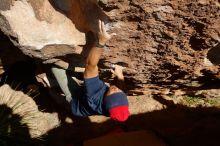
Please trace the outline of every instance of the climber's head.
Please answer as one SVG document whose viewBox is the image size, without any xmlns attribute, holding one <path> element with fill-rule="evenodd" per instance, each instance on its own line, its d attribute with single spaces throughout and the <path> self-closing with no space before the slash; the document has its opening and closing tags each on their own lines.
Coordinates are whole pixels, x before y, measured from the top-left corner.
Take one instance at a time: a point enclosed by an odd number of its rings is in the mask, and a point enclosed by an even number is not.
<svg viewBox="0 0 220 146">
<path fill-rule="evenodd" d="M 127 95 L 121 90 L 115 86 L 110 86 L 108 91 L 107 91 L 106 95 L 104 99 L 104 104 L 106 108 L 106 109 L 109 113 L 109 116 L 114 120 L 121 122 L 123 122 L 127 120 L 130 114 L 129 111 L 128 106 L 128 102 Z"/>
</svg>

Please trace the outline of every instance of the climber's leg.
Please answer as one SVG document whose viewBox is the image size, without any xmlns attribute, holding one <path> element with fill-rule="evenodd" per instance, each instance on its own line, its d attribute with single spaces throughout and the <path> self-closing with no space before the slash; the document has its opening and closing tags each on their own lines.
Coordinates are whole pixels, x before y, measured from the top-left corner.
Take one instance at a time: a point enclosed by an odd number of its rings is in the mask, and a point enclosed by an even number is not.
<svg viewBox="0 0 220 146">
<path fill-rule="evenodd" d="M 80 87 L 75 80 L 73 80 L 71 76 L 69 76 L 66 72 L 66 70 L 53 66 L 51 69 L 51 70 L 59 85 L 61 89 L 65 95 L 66 99 L 66 101 L 71 102 L 72 98 L 75 96 L 76 96 L 77 91 L 79 91 Z"/>
</svg>

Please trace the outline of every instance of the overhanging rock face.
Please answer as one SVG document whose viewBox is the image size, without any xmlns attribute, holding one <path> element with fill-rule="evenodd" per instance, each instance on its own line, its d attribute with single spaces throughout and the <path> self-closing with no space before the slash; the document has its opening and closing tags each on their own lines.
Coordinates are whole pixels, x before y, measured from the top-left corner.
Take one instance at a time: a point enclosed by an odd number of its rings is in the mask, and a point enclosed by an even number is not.
<svg viewBox="0 0 220 146">
<path fill-rule="evenodd" d="M 112 21 L 107 25 L 110 31 L 118 34 L 107 44 L 110 49 L 105 52 L 100 63 L 101 67 L 110 67 L 111 63 L 121 64 L 126 66 L 126 76 L 130 82 L 128 84 L 132 89 L 136 87 L 137 89 L 144 88 L 149 84 L 174 84 L 178 79 L 188 81 L 203 76 L 202 71 L 206 70 L 214 74 L 218 73 L 218 68 L 209 61 L 207 55 L 210 49 L 220 42 L 220 4 L 218 0 L 99 0 L 99 7 L 96 0 L 4 0 L 0 0 L 0 28 L 6 35 L 10 37 L 11 41 L 27 55 L 45 60 L 55 57 L 71 53 L 80 54 L 82 50 L 76 48 L 76 46 L 85 44 L 87 38 L 85 34 L 90 31 L 96 33 L 98 28 L 98 19 L 102 19 L 106 22 L 108 17 Z"/>
<path fill-rule="evenodd" d="M 17 46 L 26 54 L 35 57 L 43 59 L 47 59 L 53 57 L 60 56 L 71 53 L 78 53 L 75 48 L 76 46 L 85 44 L 85 36 L 84 32 L 92 30 L 92 24 L 90 25 L 87 23 L 92 23 L 96 21 L 94 17 L 88 22 L 83 13 L 83 7 L 88 7 L 92 1 L 83 1 L 83 2 L 76 0 L 70 0 L 60 1 L 56 0 L 52 1 L 44 0 L 0 0 L 0 28 L 4 33 L 10 37 L 11 41 Z M 57 48 L 59 48 L 53 56 L 46 54 L 48 45 L 50 49 L 54 46 Z M 66 16 L 67 14 L 71 19 L 71 20 Z M 96 12 L 94 15 L 99 16 Z"/>
</svg>

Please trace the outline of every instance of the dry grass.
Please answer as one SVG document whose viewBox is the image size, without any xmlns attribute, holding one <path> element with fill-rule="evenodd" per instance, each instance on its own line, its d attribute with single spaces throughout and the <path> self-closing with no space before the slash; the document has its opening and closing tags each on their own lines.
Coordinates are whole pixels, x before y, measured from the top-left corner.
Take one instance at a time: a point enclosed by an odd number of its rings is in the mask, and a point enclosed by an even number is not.
<svg viewBox="0 0 220 146">
<path fill-rule="evenodd" d="M 46 120 L 43 115 L 43 113 L 38 110 L 38 107 L 32 98 L 20 91 L 16 91 L 12 89 L 11 88 L 9 85 L 4 85 L 0 87 L 0 105 L 4 105 L 12 111 L 12 115 L 17 115 L 21 118 L 19 122 L 23 125 L 27 125 L 29 132 L 31 138 L 37 138 L 46 133 L 46 131 L 48 124 Z"/>
</svg>

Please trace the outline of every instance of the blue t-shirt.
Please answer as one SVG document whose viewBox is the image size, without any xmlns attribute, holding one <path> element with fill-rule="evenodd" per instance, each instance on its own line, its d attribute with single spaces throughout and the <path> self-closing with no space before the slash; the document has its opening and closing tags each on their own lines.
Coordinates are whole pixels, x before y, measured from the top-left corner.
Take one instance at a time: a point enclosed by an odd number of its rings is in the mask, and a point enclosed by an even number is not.
<svg viewBox="0 0 220 146">
<path fill-rule="evenodd" d="M 80 94 L 76 94 L 77 96 L 72 98 L 71 105 L 73 115 L 81 117 L 84 117 L 92 115 L 108 115 L 108 113 L 103 105 L 103 99 L 105 94 L 108 89 L 108 87 L 103 81 L 99 79 L 99 76 L 96 77 L 87 79 L 84 79 L 84 82 L 83 91 L 81 95 Z"/>
</svg>

